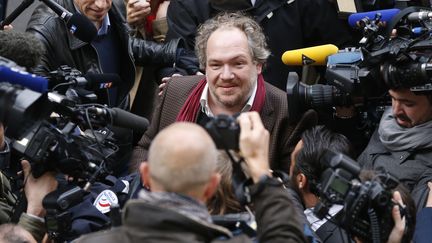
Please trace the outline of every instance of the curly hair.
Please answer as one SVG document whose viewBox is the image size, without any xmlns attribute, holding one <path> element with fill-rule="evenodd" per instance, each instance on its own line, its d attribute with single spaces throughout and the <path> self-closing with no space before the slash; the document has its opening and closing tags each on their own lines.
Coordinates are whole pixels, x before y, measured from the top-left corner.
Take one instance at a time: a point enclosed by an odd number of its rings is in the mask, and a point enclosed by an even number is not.
<svg viewBox="0 0 432 243">
<path fill-rule="evenodd" d="M 241 13 L 235 12 L 223 12 L 208 20 L 199 27 L 198 30 L 195 43 L 195 51 L 199 60 L 200 66 L 201 69 L 205 69 L 206 63 L 206 56 L 207 42 L 210 37 L 216 30 L 221 29 L 237 28 L 245 34 L 247 38 L 252 59 L 258 63 L 264 64 L 270 54 L 266 41 L 266 38 L 259 24 L 249 17 Z"/>
</svg>

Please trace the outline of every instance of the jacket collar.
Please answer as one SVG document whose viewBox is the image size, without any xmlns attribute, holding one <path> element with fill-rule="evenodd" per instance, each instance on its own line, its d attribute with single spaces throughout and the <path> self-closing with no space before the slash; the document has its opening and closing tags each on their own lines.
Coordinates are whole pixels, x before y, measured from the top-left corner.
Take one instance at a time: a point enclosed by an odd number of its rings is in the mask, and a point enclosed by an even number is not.
<svg viewBox="0 0 432 243">
<path fill-rule="evenodd" d="M 281 7 L 289 2 L 291 2 L 287 0 L 256 0 L 255 6 L 252 10 L 253 16 L 254 14 L 256 22 L 261 22 L 265 17 L 270 16 L 273 11 Z"/>
<path fill-rule="evenodd" d="M 390 151 L 380 142 L 378 131 L 376 130 L 370 140 L 371 141 L 368 146 L 368 154 L 373 156 L 383 154 L 390 154 L 393 158 L 397 159 L 398 163 L 401 164 L 407 160 L 413 152 L 411 151 Z"/>
<path fill-rule="evenodd" d="M 119 31 L 123 31 L 128 32 L 131 30 L 125 27 L 127 26 L 125 25 L 126 21 L 122 15 L 119 13 L 121 13 L 121 9 L 119 8 L 123 7 L 114 1 L 113 0 L 112 5 L 112 6 L 108 13 L 109 18 L 112 18 L 116 20 L 110 21 L 111 26 L 115 26 Z M 82 41 L 77 38 L 71 33 L 68 30 L 67 35 L 70 50 L 75 50 L 89 43 L 87 43 Z M 63 0 L 60 4 L 62 5 L 68 10 L 72 13 L 78 13 L 74 5 L 73 0 L 69 0 L 67 1 Z M 122 40 L 123 42 L 127 42 L 127 40 Z M 123 38 L 122 34 L 120 37 Z"/>
<path fill-rule="evenodd" d="M 142 200 L 138 199 L 132 199 L 126 204 L 123 215 L 123 221 L 126 227 L 139 228 L 140 230 L 147 229 L 161 231 L 162 228 L 168 226 L 172 229 L 181 229 L 181 232 L 199 235 L 208 239 L 208 241 L 215 238 L 224 237 L 231 238 L 232 234 L 230 231 L 223 227 L 203 221 L 193 219 L 170 209 L 158 207 L 159 206 L 146 203 Z M 136 215 L 146 215 L 147 221 Z"/>
</svg>

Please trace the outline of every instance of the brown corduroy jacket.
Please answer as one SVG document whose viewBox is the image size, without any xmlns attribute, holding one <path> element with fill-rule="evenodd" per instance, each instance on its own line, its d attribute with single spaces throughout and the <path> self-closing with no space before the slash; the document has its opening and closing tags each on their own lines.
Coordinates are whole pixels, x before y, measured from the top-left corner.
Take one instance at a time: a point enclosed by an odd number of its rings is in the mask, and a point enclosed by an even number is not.
<svg viewBox="0 0 432 243">
<path fill-rule="evenodd" d="M 298 139 L 298 136 L 293 136 L 294 126 L 289 124 L 288 117 L 288 106 L 286 93 L 266 82 L 265 85 L 266 93 L 264 105 L 260 113 L 261 118 L 265 127 L 270 132 L 270 165 L 273 170 L 281 170 L 287 173 L 289 172 L 290 158 L 290 154 Z M 159 99 L 158 107 L 155 108 L 152 119 L 151 125 L 142 137 L 133 152 L 130 165 L 133 170 L 143 161 L 147 161 L 147 153 L 151 142 L 158 132 L 176 121 L 176 118 L 187 98 L 203 76 L 180 76 L 167 83 L 163 95 Z"/>
</svg>

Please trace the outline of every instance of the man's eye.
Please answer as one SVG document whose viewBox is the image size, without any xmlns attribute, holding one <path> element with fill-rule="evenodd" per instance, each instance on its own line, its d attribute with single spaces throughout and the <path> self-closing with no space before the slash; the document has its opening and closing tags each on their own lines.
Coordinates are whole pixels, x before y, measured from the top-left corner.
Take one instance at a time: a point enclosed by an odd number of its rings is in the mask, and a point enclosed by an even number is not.
<svg viewBox="0 0 432 243">
<path fill-rule="evenodd" d="M 411 103 L 406 103 L 405 106 L 408 107 L 413 107 L 416 105 Z"/>
<path fill-rule="evenodd" d="M 210 64 L 209 66 L 213 69 L 221 68 L 219 67 L 222 65 L 219 64 Z"/>
</svg>

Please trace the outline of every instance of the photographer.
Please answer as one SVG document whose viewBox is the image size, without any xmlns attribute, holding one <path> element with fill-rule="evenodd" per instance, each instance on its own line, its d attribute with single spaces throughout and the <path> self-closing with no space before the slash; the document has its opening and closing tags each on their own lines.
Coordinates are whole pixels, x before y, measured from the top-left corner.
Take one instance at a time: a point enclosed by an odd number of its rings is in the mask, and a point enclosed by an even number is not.
<svg viewBox="0 0 432 243">
<path fill-rule="evenodd" d="M 297 144 L 292 154 L 290 171 L 291 185 L 295 191 L 300 195 L 301 202 L 304 207 L 304 212 L 312 228 L 318 236 L 324 242 L 350 242 L 348 235 L 341 227 L 333 222 L 341 217 L 343 205 L 333 205 L 329 212 L 331 219 L 325 218 L 321 220 L 314 215 L 313 210 L 316 205 L 319 201 L 319 192 L 316 185 L 320 182 L 320 178 L 326 167 L 320 163 L 320 159 L 326 150 L 331 150 L 335 152 L 340 152 L 346 154 L 353 154 L 351 145 L 346 137 L 340 134 L 334 133 L 322 126 L 317 126 L 305 131 L 302 135 L 301 139 Z"/>
<path fill-rule="evenodd" d="M 428 172 L 432 166 L 431 158 L 432 154 L 432 95 L 430 91 L 424 92 L 414 92 L 407 88 L 394 88 L 389 90 L 392 101 L 392 106 L 387 108 L 382 117 L 378 128 L 373 135 L 367 147 L 359 157 L 358 161 L 363 168 L 375 170 L 382 168 L 397 177 L 401 183 L 405 185 L 412 194 L 418 210 L 425 206 L 427 195 L 427 181 L 431 178 Z"/>
<path fill-rule="evenodd" d="M 149 161 L 140 165 L 140 172 L 144 183 L 150 187 L 152 192 L 142 190 L 139 199 L 129 201 L 124 210 L 124 225 L 107 232 L 102 232 L 84 236 L 76 241 L 81 242 L 136 242 L 140 241 L 153 242 L 211 242 L 226 239 L 227 242 L 249 242 L 250 240 L 244 235 L 233 237 L 227 229 L 213 224 L 204 203 L 212 197 L 220 180 L 220 175 L 216 172 L 217 151 L 213 141 L 204 129 L 197 125 L 190 123 L 176 123 L 166 128 L 157 135 L 152 144 L 149 151 Z M 247 170 L 255 183 L 250 187 L 252 200 L 256 210 L 256 218 L 258 225 L 258 238 L 260 242 L 305 242 L 299 226 L 297 219 L 292 217 L 294 210 L 281 183 L 271 177 L 269 170 L 268 152 L 269 134 L 260 120 L 258 113 L 243 113 L 238 119 L 241 128 L 240 137 L 240 149 L 247 163 Z"/>
</svg>

